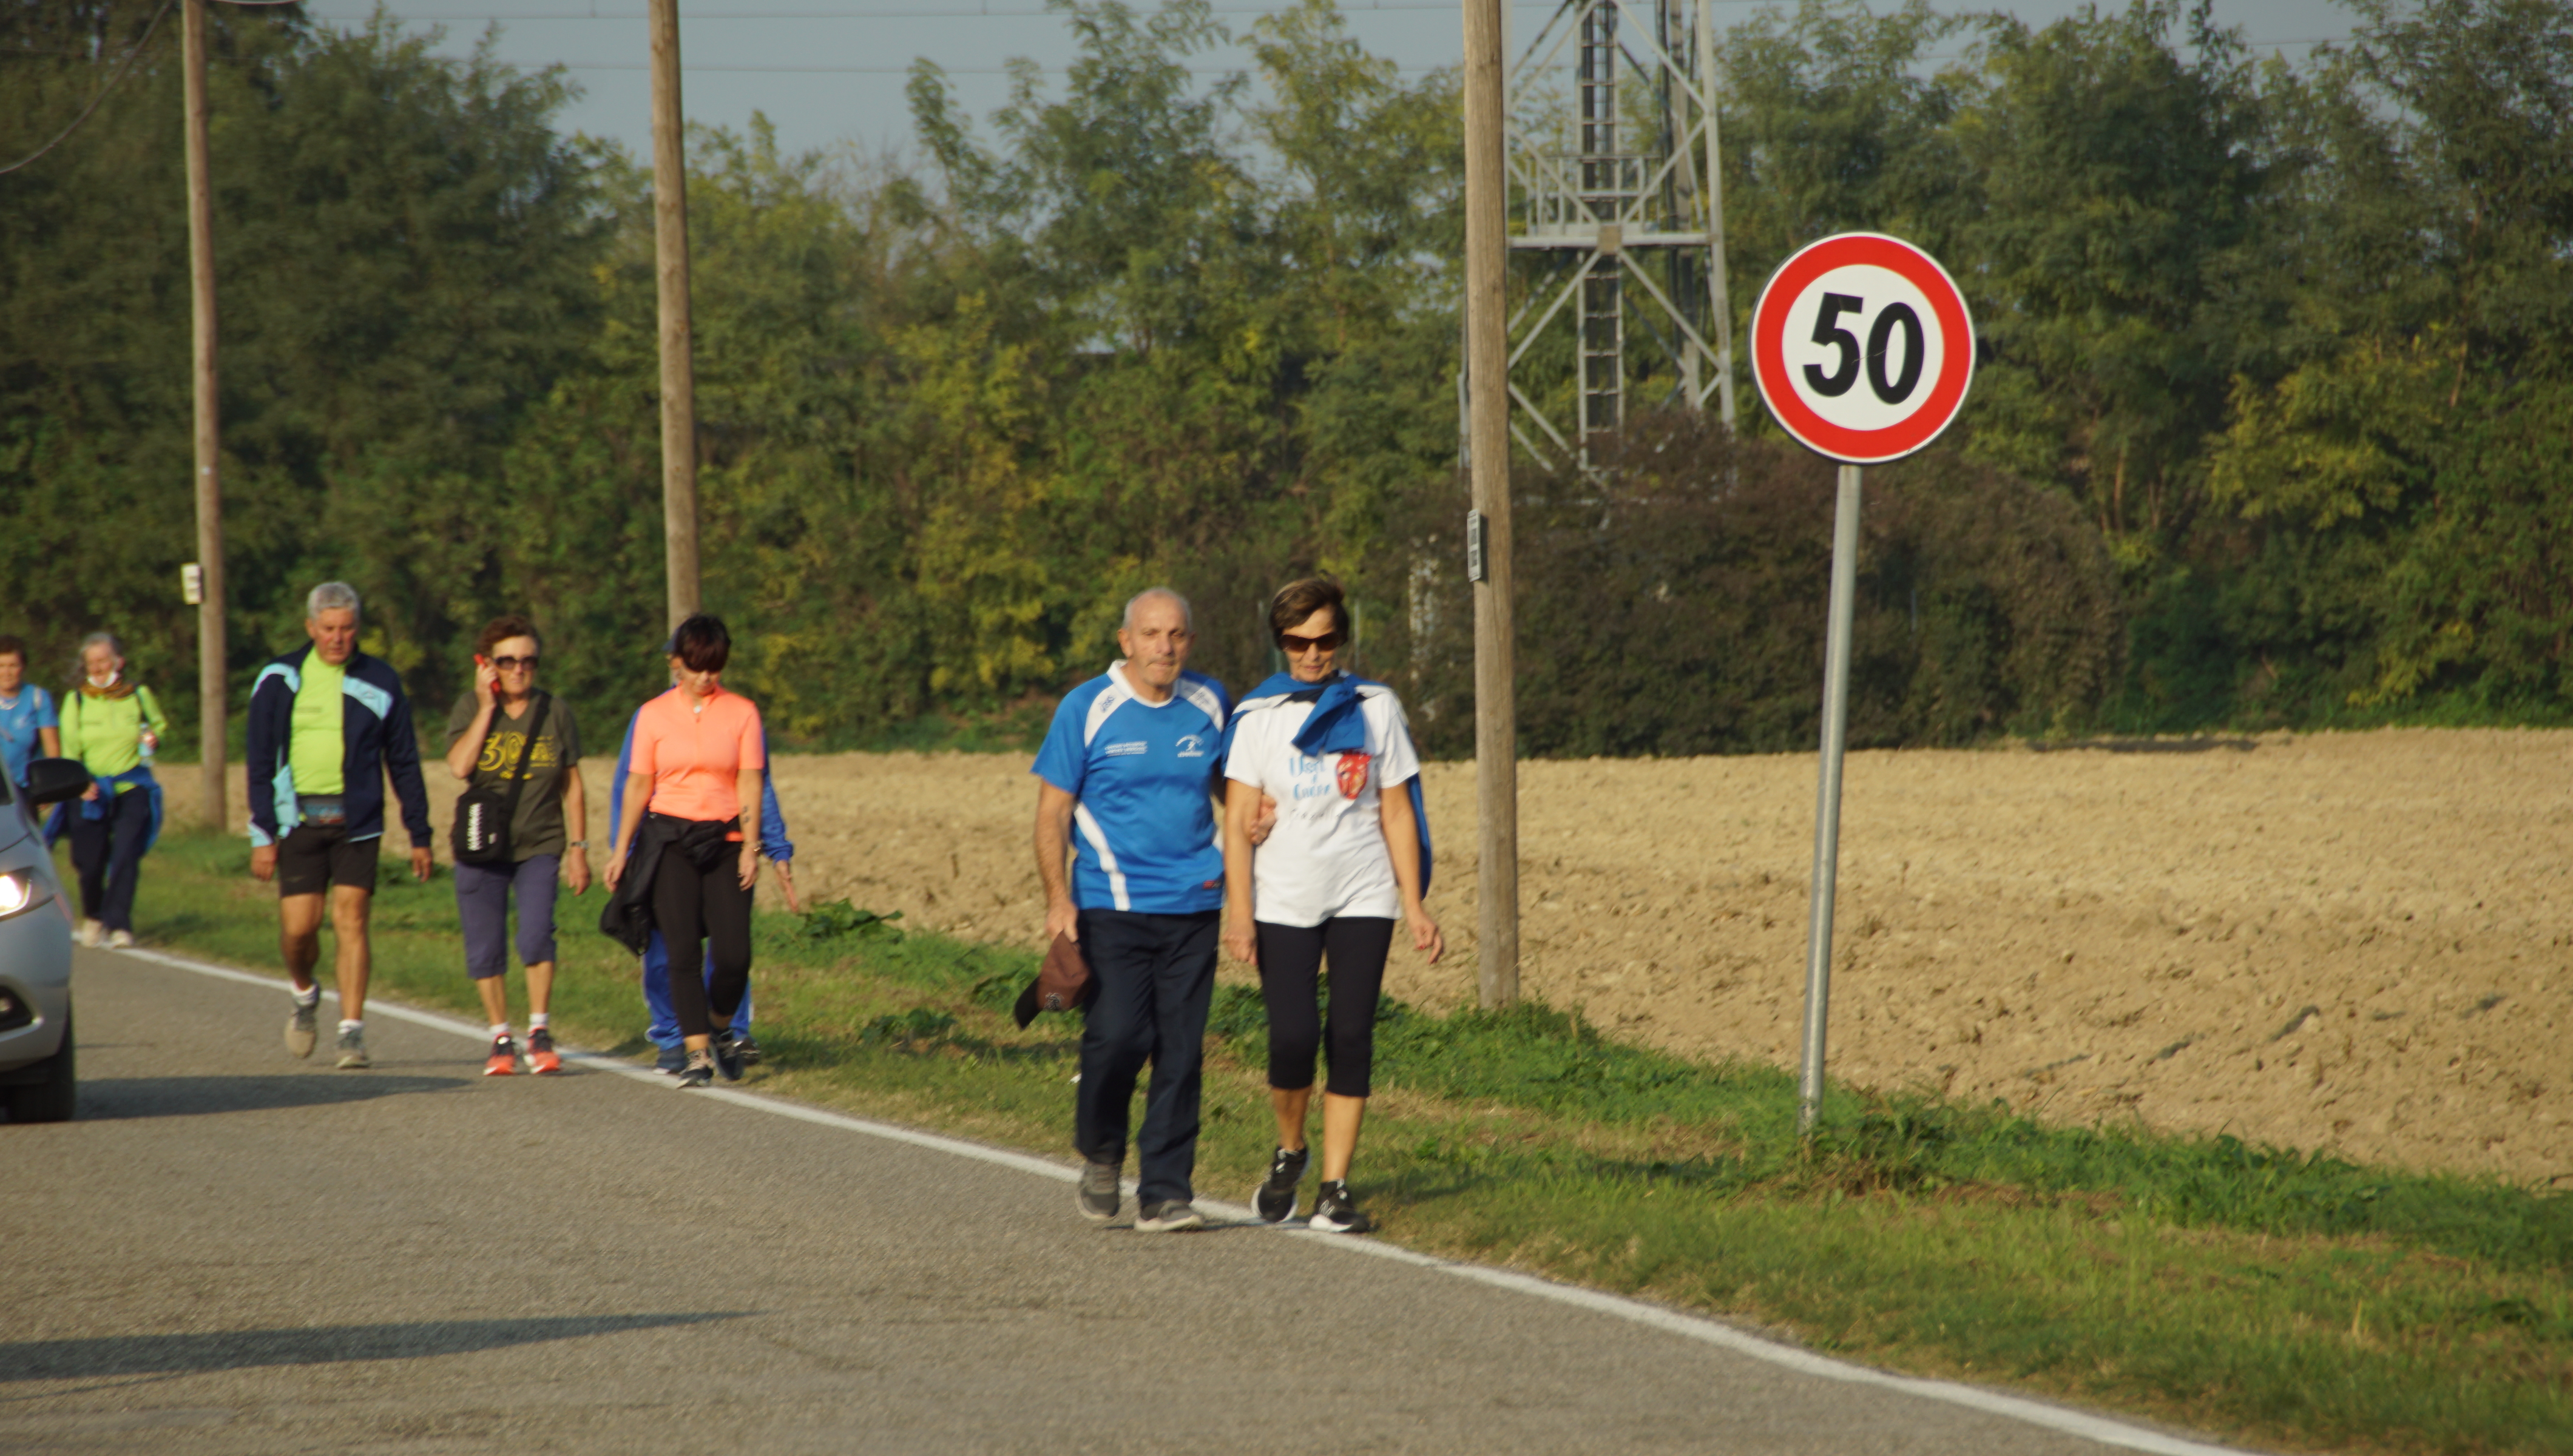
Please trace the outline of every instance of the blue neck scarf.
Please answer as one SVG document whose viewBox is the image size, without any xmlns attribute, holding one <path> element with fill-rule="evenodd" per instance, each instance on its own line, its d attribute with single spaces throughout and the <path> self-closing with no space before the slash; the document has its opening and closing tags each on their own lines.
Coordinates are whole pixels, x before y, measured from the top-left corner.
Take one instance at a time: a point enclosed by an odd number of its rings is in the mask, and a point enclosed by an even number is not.
<svg viewBox="0 0 2573 1456">
<path fill-rule="evenodd" d="M 1314 757 L 1364 751 L 1366 744 L 1360 687 L 1381 685 L 1339 671 L 1322 683 L 1305 683 L 1285 672 L 1274 674 L 1245 696 L 1244 703 L 1280 697 L 1313 701 L 1313 711 L 1291 741 L 1297 750 Z M 1431 837 L 1419 775 L 1406 781 L 1420 843 L 1421 892 L 1425 900 L 1431 879 Z M 1234 725 L 1240 721 L 1239 709 L 1225 731 L 1225 747 L 1228 757 Z"/>
</svg>

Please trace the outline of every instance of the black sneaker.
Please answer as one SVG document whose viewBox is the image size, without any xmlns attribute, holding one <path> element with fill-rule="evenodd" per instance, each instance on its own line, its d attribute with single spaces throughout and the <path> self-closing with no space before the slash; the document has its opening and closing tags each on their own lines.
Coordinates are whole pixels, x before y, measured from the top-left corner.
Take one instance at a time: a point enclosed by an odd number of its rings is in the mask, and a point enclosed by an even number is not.
<svg viewBox="0 0 2573 1456">
<path fill-rule="evenodd" d="M 1186 1199 L 1167 1199 L 1155 1201 L 1140 1208 L 1134 1227 L 1139 1232 L 1172 1232 L 1196 1230 L 1206 1228 L 1206 1219 Z"/>
<path fill-rule="evenodd" d="M 683 1046 L 656 1049 L 655 1073 L 666 1076 L 676 1076 L 683 1072 L 687 1064 L 687 1055 Z"/>
<path fill-rule="evenodd" d="M 1309 1149 L 1288 1150 L 1282 1147 L 1274 1150 L 1272 1166 L 1266 1181 L 1256 1189 L 1254 1202 L 1257 1215 L 1263 1222 L 1278 1223 L 1291 1217 L 1295 1210 L 1297 1188 L 1307 1164 Z"/>
<path fill-rule="evenodd" d="M 741 1065 L 746 1069 L 760 1064 L 763 1059 L 763 1052 L 752 1036 L 745 1032 L 737 1037 L 734 1046 Z"/>
<path fill-rule="evenodd" d="M 1120 1181 L 1122 1162 L 1086 1162 L 1081 1178 L 1077 1195 L 1077 1205 L 1082 1215 L 1095 1222 L 1106 1223 L 1116 1216 L 1122 1204 Z"/>
<path fill-rule="evenodd" d="M 1315 1206 L 1306 1225 L 1317 1231 L 1333 1233 L 1356 1233 L 1370 1231 L 1371 1224 L 1366 1215 L 1357 1209 L 1349 1192 L 1345 1180 L 1325 1180 L 1319 1184 Z"/>
<path fill-rule="evenodd" d="M 712 1056 L 705 1052 L 690 1052 L 681 1072 L 676 1075 L 675 1084 L 679 1090 L 692 1090 L 710 1088 L 714 1080 L 715 1066 Z"/>
<path fill-rule="evenodd" d="M 710 1049 L 714 1064 L 727 1082 L 739 1082 L 745 1065 L 739 1054 L 734 1034 L 727 1028 L 714 1033 L 710 1042 Z"/>
</svg>

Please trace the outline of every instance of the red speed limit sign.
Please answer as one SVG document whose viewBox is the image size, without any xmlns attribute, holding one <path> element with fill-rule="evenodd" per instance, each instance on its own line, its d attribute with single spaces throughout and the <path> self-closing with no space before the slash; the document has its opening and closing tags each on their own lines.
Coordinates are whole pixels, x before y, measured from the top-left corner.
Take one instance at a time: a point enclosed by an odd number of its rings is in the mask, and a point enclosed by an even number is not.
<svg viewBox="0 0 2573 1456">
<path fill-rule="evenodd" d="M 1843 765 L 1858 560 L 1863 466 L 1909 455 L 1932 442 L 1953 420 L 1966 395 L 1974 364 L 1974 337 L 1966 302 L 1951 277 L 1925 252 L 1900 240 L 1876 234 L 1846 234 L 1818 241 L 1788 258 L 1763 289 L 1751 322 L 1755 380 L 1773 417 L 1804 445 L 1839 462 L 1826 642 L 1817 825 L 1799 1107 L 1799 1131 L 1811 1133 L 1822 1115 Z"/>
<path fill-rule="evenodd" d="M 1821 240 L 1796 253 L 1777 270 L 1759 297 L 1752 323 L 1752 354 L 1756 382 L 1773 417 L 1801 442 L 1825 456 L 1853 465 L 1884 462 L 1921 450 L 1947 427 L 1963 402 L 1974 366 L 1974 337 L 1966 302 L 1953 280 L 1925 251 L 1899 240 L 1876 234 L 1845 234 Z"/>
</svg>

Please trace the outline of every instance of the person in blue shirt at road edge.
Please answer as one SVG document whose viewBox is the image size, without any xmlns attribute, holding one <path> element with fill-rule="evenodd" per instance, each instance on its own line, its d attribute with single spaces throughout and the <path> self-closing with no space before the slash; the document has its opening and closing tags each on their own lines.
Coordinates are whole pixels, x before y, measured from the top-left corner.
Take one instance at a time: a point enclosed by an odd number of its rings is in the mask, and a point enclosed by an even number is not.
<svg viewBox="0 0 2573 1456">
<path fill-rule="evenodd" d="M 1190 607 L 1175 591 L 1154 587 L 1128 601 L 1118 637 L 1123 656 L 1101 676 L 1078 686 L 1060 703 L 1033 769 L 1041 781 L 1035 831 L 1038 866 L 1047 899 L 1046 937 L 1072 936 L 1089 965 L 1093 993 L 1081 1041 L 1074 1140 L 1086 1163 L 1076 1200 L 1082 1215 L 1102 1224 L 1118 1215 L 1133 1092 L 1147 1061 L 1152 1068 L 1140 1133 L 1137 1231 L 1176 1231 L 1204 1227 L 1191 1187 L 1201 1107 L 1203 1039 L 1214 984 L 1225 873 L 1214 796 L 1221 792 L 1221 738 L 1232 705 L 1221 683 L 1184 668 L 1194 636 Z"/>
</svg>

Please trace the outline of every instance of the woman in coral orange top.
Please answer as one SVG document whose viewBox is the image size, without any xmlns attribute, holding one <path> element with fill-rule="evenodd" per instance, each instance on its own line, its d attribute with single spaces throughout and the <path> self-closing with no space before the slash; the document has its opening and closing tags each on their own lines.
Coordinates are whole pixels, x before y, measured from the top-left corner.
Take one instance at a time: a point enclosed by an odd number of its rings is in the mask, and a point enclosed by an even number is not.
<svg viewBox="0 0 2573 1456">
<path fill-rule="evenodd" d="M 729 1025 L 746 990 L 751 961 L 750 914 L 759 856 L 764 750 L 762 725 L 757 707 L 719 682 L 729 654 L 729 634 L 720 619 L 700 613 L 683 621 L 670 639 L 672 689 L 644 705 L 634 720 L 629 774 L 606 877 L 610 893 L 629 899 L 643 888 L 623 886 L 627 876 L 647 876 L 649 917 L 667 944 L 673 966 L 711 961 L 711 978 L 672 977 L 672 1009 L 683 1035 L 687 1062 L 676 1083 L 683 1090 L 710 1086 L 716 1073 L 738 1081 L 742 1066 Z"/>
</svg>

